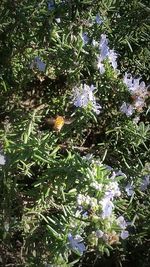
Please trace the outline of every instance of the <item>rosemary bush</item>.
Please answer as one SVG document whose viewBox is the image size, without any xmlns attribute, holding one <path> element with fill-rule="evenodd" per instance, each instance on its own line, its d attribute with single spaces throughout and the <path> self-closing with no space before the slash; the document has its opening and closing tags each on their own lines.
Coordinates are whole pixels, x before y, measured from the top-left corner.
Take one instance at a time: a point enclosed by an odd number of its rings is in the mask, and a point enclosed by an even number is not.
<svg viewBox="0 0 150 267">
<path fill-rule="evenodd" d="M 34 1 L 25 0 L 20 2 L 3 0 L 0 9 L 1 19 L 0 33 L 1 37 L 0 46 L 1 65 L 0 88 L 0 145 L 1 201 L 0 207 L 1 213 L 0 218 L 1 224 L 0 233 L 2 242 L 0 248 L 1 253 L 0 260 L 3 266 L 74 266 L 136 266 L 149 267 L 150 207 L 149 193 L 150 173 L 149 150 L 150 129 L 149 124 L 149 70 L 148 65 L 150 56 L 148 44 L 149 30 L 149 12 L 148 1 L 116 1 L 112 0 L 94 1 L 87 0 L 79 1 Z"/>
</svg>

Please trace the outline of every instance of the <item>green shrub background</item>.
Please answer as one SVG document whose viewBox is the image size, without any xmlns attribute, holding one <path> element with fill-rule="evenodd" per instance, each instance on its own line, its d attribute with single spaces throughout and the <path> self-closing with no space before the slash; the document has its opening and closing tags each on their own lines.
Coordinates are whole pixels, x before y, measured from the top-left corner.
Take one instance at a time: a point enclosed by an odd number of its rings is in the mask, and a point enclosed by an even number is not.
<svg viewBox="0 0 150 267">
<path fill-rule="evenodd" d="M 118 266 L 137 266 L 148 267 L 150 260 L 150 209 L 149 188 L 144 192 L 140 192 L 140 182 L 143 176 L 150 174 L 149 151 L 150 132 L 149 127 L 149 100 L 147 97 L 145 109 L 140 114 L 140 121 L 136 125 L 131 117 L 126 117 L 119 109 L 123 101 L 130 102 L 130 95 L 122 80 L 124 73 L 129 72 L 136 76 L 140 75 L 148 86 L 150 79 L 149 65 L 150 59 L 149 43 L 150 29 L 150 12 L 149 1 L 104 0 L 100 1 L 55 1 L 55 8 L 48 11 L 48 1 L 34 1 L 26 0 L 20 1 L 2 0 L 0 8 L 0 141 L 0 147 L 6 158 L 6 164 L 0 167 L 1 178 L 0 197 L 1 223 L 0 234 L 2 239 L 0 250 L 2 266 L 42 266 L 76 266 Z M 120 185 L 123 191 L 127 183 L 133 181 L 135 192 L 131 198 L 124 193 L 118 205 L 118 209 L 134 224 L 129 228 L 130 237 L 120 244 L 113 247 L 104 247 L 103 252 L 89 247 L 88 252 L 81 256 L 70 251 L 67 245 L 67 235 L 69 227 L 77 220 L 73 217 L 73 208 L 76 204 L 76 194 L 82 192 L 86 192 L 88 187 L 87 172 L 89 165 L 82 157 L 90 153 L 105 166 L 109 165 L 115 170 L 120 170 L 127 175 L 121 178 Z M 109 40 L 109 46 L 118 53 L 118 68 L 121 73 L 117 75 L 106 61 L 106 72 L 101 76 L 96 66 L 96 48 L 92 46 L 92 39 L 99 41 L 101 33 L 106 33 Z M 103 110 L 98 116 L 92 112 L 82 109 L 75 108 L 72 101 L 72 89 L 84 82 L 89 85 L 93 84 L 97 87 L 96 97 Z M 73 118 L 73 122 L 69 125 L 65 124 L 59 134 L 47 124 L 46 118 L 54 117 L 58 115 L 64 116 L 68 120 Z M 45 72 L 30 69 L 30 65 L 37 56 L 46 64 Z M 89 43 L 84 45 L 81 36 L 86 31 L 89 37 Z M 100 25 L 95 22 L 95 18 L 98 13 L 104 22 Z M 102 168 L 101 175 L 105 175 L 106 169 Z M 89 229 L 84 234 L 86 239 Z M 78 221 L 78 228 L 82 227 Z"/>
</svg>

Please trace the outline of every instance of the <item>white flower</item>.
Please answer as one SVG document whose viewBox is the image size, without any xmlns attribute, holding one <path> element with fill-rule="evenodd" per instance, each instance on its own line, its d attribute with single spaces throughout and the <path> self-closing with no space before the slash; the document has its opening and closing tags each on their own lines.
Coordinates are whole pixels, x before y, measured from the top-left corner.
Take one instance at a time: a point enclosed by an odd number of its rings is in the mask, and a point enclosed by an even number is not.
<svg viewBox="0 0 150 267">
<path fill-rule="evenodd" d="M 131 105 L 124 102 L 123 103 L 121 107 L 120 106 L 120 110 L 123 114 L 124 112 L 128 118 L 129 117 L 133 114 L 134 110 L 134 107 Z"/>
<path fill-rule="evenodd" d="M 4 155 L 1 155 L 0 153 L 0 165 L 5 165 L 6 160 L 5 159 Z"/>
<path fill-rule="evenodd" d="M 61 19 L 59 18 L 57 18 L 55 19 L 57 23 L 60 23 L 61 21 Z"/>
</svg>

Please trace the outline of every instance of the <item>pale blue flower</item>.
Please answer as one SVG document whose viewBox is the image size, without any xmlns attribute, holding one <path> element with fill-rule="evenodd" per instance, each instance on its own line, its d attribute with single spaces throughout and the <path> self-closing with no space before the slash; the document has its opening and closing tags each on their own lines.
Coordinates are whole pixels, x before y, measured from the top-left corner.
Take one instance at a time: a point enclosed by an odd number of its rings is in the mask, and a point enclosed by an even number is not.
<svg viewBox="0 0 150 267">
<path fill-rule="evenodd" d="M 139 97 L 143 99 L 147 94 L 148 92 L 147 93 L 147 88 L 144 81 L 141 81 L 140 83 L 141 77 L 139 78 L 133 78 L 131 74 L 129 73 L 125 73 L 123 80 L 124 84 L 125 83 L 129 90 L 132 95 L 134 95 L 134 94 L 139 96 Z"/>
<path fill-rule="evenodd" d="M 102 59 L 101 54 L 98 58 L 97 68 L 98 68 L 101 74 L 103 74 L 105 72 L 105 68 L 103 62 L 102 64 Z"/>
<path fill-rule="evenodd" d="M 128 196 L 132 196 L 134 192 L 133 187 L 134 186 L 130 183 L 129 182 L 125 188 L 125 190 Z"/>
<path fill-rule="evenodd" d="M 128 88 L 132 87 L 132 75 L 127 73 L 125 73 L 123 80 L 123 81 L 126 85 Z"/>
<path fill-rule="evenodd" d="M 133 103 L 134 108 L 139 112 L 141 112 L 142 111 L 144 106 L 145 106 L 145 98 L 147 97 L 148 93 L 147 87 L 143 81 L 140 82 L 141 78 L 133 78 L 131 74 L 129 73 L 125 73 L 123 80 L 123 81 L 126 85 L 127 86 L 129 91 L 133 97 L 134 100 Z"/>
<path fill-rule="evenodd" d="M 85 219 L 89 218 L 88 217 L 88 213 L 89 212 L 85 211 L 82 213 L 82 217 Z"/>
<path fill-rule="evenodd" d="M 110 182 L 107 186 L 106 184 L 106 188 L 105 197 L 111 199 L 109 200 L 113 200 L 114 197 L 119 197 L 121 195 L 121 191 L 120 191 L 118 183 L 115 181 L 114 182 Z"/>
<path fill-rule="evenodd" d="M 123 231 L 127 226 L 127 224 L 123 216 L 119 216 L 117 219 L 117 223 L 120 227 Z"/>
<path fill-rule="evenodd" d="M 104 234 L 104 232 L 100 230 L 96 230 L 96 235 L 98 238 L 102 238 Z"/>
<path fill-rule="evenodd" d="M 116 69 L 117 69 L 117 60 L 116 62 L 117 57 L 117 53 L 113 50 L 109 50 L 108 55 L 109 62 L 111 63 L 113 68 Z"/>
<path fill-rule="evenodd" d="M 103 201 L 100 201 L 100 203 L 102 207 L 102 213 L 101 215 L 103 219 L 110 217 L 112 213 L 114 206 L 114 205 L 110 199 L 106 197 L 101 200 Z"/>
<path fill-rule="evenodd" d="M 117 223 L 122 230 L 120 235 L 122 239 L 126 239 L 129 235 L 129 232 L 126 230 L 125 230 L 127 226 L 128 225 L 123 216 L 121 216 L 117 218 Z"/>
<path fill-rule="evenodd" d="M 143 180 L 142 180 L 140 188 L 142 192 L 143 191 L 147 190 L 147 188 L 150 183 L 150 175 L 146 175 Z"/>
<path fill-rule="evenodd" d="M 142 84 L 142 90 L 143 88 L 143 84 L 145 89 L 145 83 L 144 82 L 140 83 L 141 77 L 138 78 L 132 78 L 132 85 L 130 89 L 134 91 L 138 89 L 137 88 L 141 87 Z"/>
<path fill-rule="evenodd" d="M 120 110 L 123 114 L 124 112 L 128 118 L 129 117 L 133 114 L 134 110 L 134 107 L 131 105 L 124 102 L 123 103 L 121 107 L 120 106 Z"/>
<path fill-rule="evenodd" d="M 129 234 L 129 232 L 125 230 L 123 230 L 120 235 L 123 240 L 127 238 L 128 238 Z"/>
<path fill-rule="evenodd" d="M 101 113 L 100 112 L 101 107 L 100 105 L 96 103 L 96 100 L 94 94 L 95 87 L 93 85 L 89 86 L 85 84 L 83 85 L 81 85 L 80 88 L 75 87 L 73 92 L 74 96 L 73 97 L 74 105 L 77 107 L 82 107 L 84 108 L 88 106 L 97 114 Z"/>
<path fill-rule="evenodd" d="M 103 60 L 108 56 L 109 50 L 108 44 L 108 40 L 105 34 L 102 34 L 101 36 L 100 45 L 99 46 L 101 59 Z"/>
<path fill-rule="evenodd" d="M 82 37 L 81 37 L 84 44 L 85 45 L 89 42 L 89 38 L 87 33 L 85 31 L 83 34 L 82 32 Z"/>
<path fill-rule="evenodd" d="M 31 69 L 36 68 L 40 71 L 43 72 L 45 71 L 46 65 L 44 62 L 43 63 L 39 57 L 35 57 L 33 61 L 30 66 Z"/>
<path fill-rule="evenodd" d="M 101 25 L 103 22 L 103 21 L 100 16 L 101 15 L 97 14 L 95 19 L 97 24 Z"/>
<path fill-rule="evenodd" d="M 0 154 L 0 165 L 5 165 L 6 161 L 5 156 Z"/>
<path fill-rule="evenodd" d="M 103 63 L 103 59 L 104 61 L 107 57 L 112 66 L 116 71 L 117 67 L 117 63 L 116 58 L 117 60 L 117 54 L 113 49 L 111 50 L 109 49 L 108 44 L 108 40 L 105 34 L 102 34 L 101 37 L 99 46 L 100 52 L 100 54 L 98 58 L 98 63 L 97 65 L 99 70 L 100 70 L 101 75 L 102 74 L 106 71 L 105 70 Z"/>
<path fill-rule="evenodd" d="M 101 111 L 100 111 L 102 107 L 97 103 L 96 102 L 94 99 L 92 102 L 92 110 L 98 115 L 99 115 Z"/>
<path fill-rule="evenodd" d="M 83 254 L 84 251 L 86 251 L 86 248 L 83 242 L 82 243 L 83 239 L 80 235 L 76 235 L 74 238 L 70 232 L 68 235 L 69 246 L 70 244 L 71 249 L 73 249 L 75 251 L 80 252 L 78 253 Z"/>
</svg>

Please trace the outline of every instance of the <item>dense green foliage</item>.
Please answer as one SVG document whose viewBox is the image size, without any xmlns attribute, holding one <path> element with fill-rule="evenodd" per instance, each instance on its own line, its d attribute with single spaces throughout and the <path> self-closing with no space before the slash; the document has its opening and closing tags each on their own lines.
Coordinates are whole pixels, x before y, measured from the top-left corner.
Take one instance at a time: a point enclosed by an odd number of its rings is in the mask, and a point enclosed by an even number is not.
<svg viewBox="0 0 150 267">
<path fill-rule="evenodd" d="M 1 224 L 0 233 L 1 238 L 0 253 L 0 261 L 3 266 L 57 266 L 98 266 L 133 266 L 148 267 L 150 260 L 150 211 L 149 182 L 142 188 L 144 179 L 148 179 L 150 174 L 149 147 L 150 134 L 149 119 L 149 90 L 147 86 L 144 105 L 129 116 L 122 112 L 121 108 L 123 101 L 135 106 L 137 95 L 132 95 L 127 85 L 123 81 L 125 72 L 132 73 L 133 77 L 140 77 L 148 85 L 150 80 L 149 71 L 150 54 L 149 47 L 150 22 L 148 1 L 98 0 L 93 1 L 87 0 L 58 1 L 2 0 L 0 8 L 0 123 L 0 156 L 5 158 L 5 162 L 0 163 L 1 184 L 0 191 L 0 220 Z M 104 62 L 105 72 L 100 74 L 97 64 L 99 53 L 99 43 L 103 33 L 108 37 L 110 49 L 114 49 L 117 54 L 117 71 L 107 57 Z M 88 106 L 75 107 L 75 93 L 78 88 L 82 89 L 83 84 L 89 86 L 94 85 L 93 99 Z M 118 193 L 111 198 L 114 206 L 110 218 L 103 214 L 103 199 L 110 189 L 112 178 Z M 129 233 L 128 239 L 120 238 L 122 230 L 117 223 L 118 216 L 123 216 L 128 223 L 126 229 Z M 76 236 L 81 235 L 84 249 L 80 252 L 80 242 L 74 247 L 69 238 L 70 232 L 76 243 Z M 65 123 L 60 131 L 53 125 L 58 115 L 63 117 Z M 94 111 L 94 101 L 101 106 L 100 113 Z M 103 238 L 96 236 L 100 228 L 105 233 Z M 132 194 L 128 194 L 126 188 L 129 183 Z M 97 13 L 103 22 L 96 22 Z M 87 40 L 83 38 L 85 33 Z"/>
</svg>

